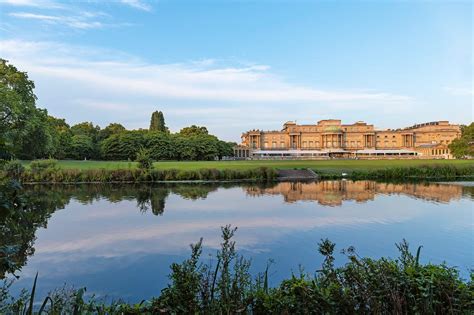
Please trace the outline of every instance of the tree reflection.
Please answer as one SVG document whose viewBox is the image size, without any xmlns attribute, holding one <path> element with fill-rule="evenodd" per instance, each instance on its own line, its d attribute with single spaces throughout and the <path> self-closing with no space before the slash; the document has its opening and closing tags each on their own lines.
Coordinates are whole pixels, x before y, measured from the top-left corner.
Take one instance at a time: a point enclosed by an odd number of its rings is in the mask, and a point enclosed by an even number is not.
<svg viewBox="0 0 474 315">
<path fill-rule="evenodd" d="M 18 183 L 8 182 L 0 185 L 0 279 L 4 279 L 7 274 L 13 274 L 21 269 L 26 264 L 28 257 L 34 254 L 35 234 L 39 228 L 47 228 L 48 220 L 55 211 L 62 209 L 72 200 L 85 204 L 91 204 L 98 200 L 103 199 L 113 203 L 128 200 L 136 200 L 138 209 L 143 213 L 150 212 L 157 216 L 161 215 L 165 212 L 166 200 L 171 193 L 190 200 L 203 199 L 207 197 L 209 193 L 215 191 L 220 187 L 227 188 L 238 184 L 227 185 L 209 184 L 138 185 L 99 185 L 95 184 L 79 185 L 29 185 L 22 188 Z"/>
<path fill-rule="evenodd" d="M 69 197 L 57 191 L 42 191 L 40 194 L 35 191 L 22 190 L 19 184 L 14 182 L 10 182 L 0 185 L 0 278 L 4 278 L 7 273 L 13 273 L 23 267 L 26 263 L 28 256 L 33 255 L 34 249 L 35 234 L 38 228 L 42 227 L 45 228 L 52 213 L 59 209 L 63 209 L 69 201 Z"/>
</svg>

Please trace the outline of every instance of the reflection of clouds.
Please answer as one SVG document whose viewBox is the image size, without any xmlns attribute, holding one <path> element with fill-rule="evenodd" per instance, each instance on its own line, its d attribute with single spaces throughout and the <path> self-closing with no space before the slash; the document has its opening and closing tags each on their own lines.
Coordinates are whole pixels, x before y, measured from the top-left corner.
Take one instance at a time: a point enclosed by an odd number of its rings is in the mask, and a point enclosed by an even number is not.
<svg viewBox="0 0 474 315">
<path fill-rule="evenodd" d="M 126 241 L 131 242 L 136 241 L 149 242 L 153 240 L 158 240 L 163 243 L 157 245 L 155 249 L 164 250 L 171 250 L 174 248 L 163 248 L 163 245 L 188 245 L 181 242 L 184 235 L 202 235 L 206 231 L 210 232 L 215 231 L 217 227 L 227 224 L 227 221 L 221 221 L 211 220 L 207 222 L 183 223 L 178 223 L 168 226 L 150 227 L 145 229 L 137 228 L 122 230 L 112 233 L 99 233 L 89 237 L 76 240 L 51 242 L 47 244 L 42 244 L 37 246 L 37 250 L 44 254 L 81 251 L 110 246 L 114 247 L 114 243 Z M 375 223 L 380 224 L 393 223 L 393 220 L 382 219 L 340 218 L 271 218 L 261 217 L 259 218 L 252 218 L 252 222 L 242 218 L 233 220 L 232 224 L 240 229 L 307 229 L 332 225 L 354 225 Z M 258 242 L 258 238 L 247 238 L 247 240 L 239 239 L 239 245 L 253 245 Z M 218 246 L 220 238 L 215 239 L 206 239 L 206 245 L 214 247 Z M 141 251 L 140 245 L 134 248 L 126 248 L 127 252 L 136 250 Z M 108 256 L 105 251 L 103 255 Z"/>
<path fill-rule="evenodd" d="M 349 202 L 342 207 L 336 208 L 323 207 L 314 203 L 292 204 L 282 203 L 280 198 L 272 196 L 263 196 L 259 198 L 247 198 L 240 189 L 234 189 L 231 193 L 227 190 L 223 199 L 219 192 L 211 195 L 205 200 L 189 201 L 172 194 L 167 201 L 167 206 L 163 217 L 156 217 L 139 213 L 132 202 L 126 201 L 114 204 L 112 208 L 102 200 L 90 205 L 80 205 L 81 211 L 74 211 L 79 205 L 72 206 L 69 210 L 56 215 L 50 223 L 47 230 L 42 230 L 36 245 L 36 258 L 44 260 L 69 259 L 86 256 L 114 257 L 128 254 L 151 253 L 181 253 L 187 251 L 190 243 L 197 241 L 200 237 L 204 237 L 206 247 L 217 248 L 221 242 L 219 227 L 230 223 L 239 228 L 236 239 L 240 248 L 266 250 L 265 245 L 290 233 L 318 228 L 337 228 L 350 226 L 354 227 L 370 224 L 378 225 L 404 221 L 420 215 L 421 210 L 403 206 L 403 199 L 396 207 L 389 202 L 391 197 L 380 198 L 381 204 L 376 203 L 370 206 Z"/>
<path fill-rule="evenodd" d="M 204 238 L 205 251 L 215 252 L 221 243 L 220 227 L 229 224 L 239 227 L 235 238 L 238 250 L 244 250 L 246 257 L 260 259 L 261 264 L 269 258 L 277 258 L 283 264 L 280 271 L 285 272 L 312 257 L 316 244 L 320 238 L 329 237 L 341 246 L 355 245 L 359 249 L 364 249 L 369 255 L 376 256 L 393 252 L 383 252 L 405 237 L 414 242 L 418 242 L 417 233 L 430 235 L 421 242 L 426 248 L 425 256 L 431 259 L 447 255 L 467 266 L 465 249 L 470 239 L 466 224 L 472 230 L 472 200 L 467 198 L 434 204 L 424 199 L 414 199 L 412 195 L 394 194 L 376 194 L 370 202 L 360 203 L 361 198 L 348 198 L 340 206 L 327 205 L 307 200 L 286 202 L 282 194 L 262 194 L 252 197 L 240 186 L 229 188 L 221 188 L 207 195 L 206 199 L 190 200 L 174 193 L 168 194 L 164 214 L 157 217 L 150 212 L 140 213 L 135 198 L 112 203 L 101 197 L 86 205 L 74 199 L 66 206 L 66 210 L 55 212 L 48 223 L 47 229 L 37 230 L 36 251 L 20 274 L 23 279 L 33 278 L 37 269 L 41 272 L 40 278 L 56 287 L 66 280 L 70 283 L 83 283 L 96 288 L 101 287 L 95 281 L 117 273 L 126 274 L 143 282 L 143 268 L 152 268 L 154 274 L 165 277 L 169 271 L 169 264 L 174 261 L 180 261 L 189 255 L 189 244 Z M 363 190 L 351 192 L 345 196 L 365 196 Z M 333 200 L 334 190 L 328 194 L 330 198 L 325 200 Z"/>
</svg>

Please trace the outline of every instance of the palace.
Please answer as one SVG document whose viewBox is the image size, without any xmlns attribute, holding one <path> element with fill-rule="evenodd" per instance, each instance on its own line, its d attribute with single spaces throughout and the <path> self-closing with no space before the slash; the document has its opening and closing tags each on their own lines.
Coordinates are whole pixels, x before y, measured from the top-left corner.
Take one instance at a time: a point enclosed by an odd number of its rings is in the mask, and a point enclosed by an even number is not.
<svg viewBox="0 0 474 315">
<path fill-rule="evenodd" d="M 351 124 L 342 124 L 340 120 L 331 119 L 329 120 L 322 120 L 313 125 L 299 125 L 294 122 L 286 122 L 281 130 L 269 131 L 251 130 L 242 134 L 242 143 L 234 148 L 234 154 L 236 158 L 253 159 L 316 159 L 341 158 L 359 158 L 363 159 L 380 158 L 452 158 L 448 146 L 453 140 L 461 136 L 460 125 L 451 124 L 447 121 L 439 121 L 420 124 L 405 128 L 399 129 L 376 130 L 373 126 L 361 121 Z"/>
</svg>

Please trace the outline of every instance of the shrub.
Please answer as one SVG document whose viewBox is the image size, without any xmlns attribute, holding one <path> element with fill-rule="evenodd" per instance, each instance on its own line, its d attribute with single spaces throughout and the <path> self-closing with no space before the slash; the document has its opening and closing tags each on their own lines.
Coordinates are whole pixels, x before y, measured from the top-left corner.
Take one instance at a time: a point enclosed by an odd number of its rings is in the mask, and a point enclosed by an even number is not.
<svg viewBox="0 0 474 315">
<path fill-rule="evenodd" d="M 34 173 L 40 173 L 46 171 L 55 171 L 59 170 L 57 160 L 53 159 L 46 159 L 42 160 L 35 160 L 31 162 L 29 166 L 30 170 Z"/>
<path fill-rule="evenodd" d="M 153 159 L 151 158 L 151 154 L 149 150 L 142 148 L 137 152 L 136 158 L 136 162 L 138 162 L 138 168 L 142 170 L 148 170 L 153 168 Z"/>
<path fill-rule="evenodd" d="M 18 180 L 23 174 L 25 170 L 24 166 L 23 165 L 20 161 L 16 160 L 11 160 L 6 162 L 3 166 L 3 170 L 5 173 L 7 177 Z"/>
</svg>

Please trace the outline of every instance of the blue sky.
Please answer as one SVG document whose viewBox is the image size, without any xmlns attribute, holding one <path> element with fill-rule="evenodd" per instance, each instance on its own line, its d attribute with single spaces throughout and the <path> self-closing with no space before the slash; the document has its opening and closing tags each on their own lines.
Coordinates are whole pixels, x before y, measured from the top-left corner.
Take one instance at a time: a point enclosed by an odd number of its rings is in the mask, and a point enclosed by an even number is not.
<svg viewBox="0 0 474 315">
<path fill-rule="evenodd" d="M 242 131 L 253 128 L 279 129 L 285 120 L 310 123 L 329 118 L 339 118 L 348 123 L 364 119 L 380 128 L 395 128 L 431 120 L 449 120 L 456 123 L 470 123 L 473 119 L 473 4 L 469 1 L 462 2 L 320 1 L 163 1 L 125 0 L 110 1 L 0 0 L 0 55 L 27 72 L 35 82 L 39 106 L 46 108 L 53 115 L 66 118 L 70 124 L 89 120 L 104 127 L 111 122 L 119 122 L 129 128 L 147 128 L 151 111 L 162 110 L 169 126 L 174 131 L 191 124 L 205 125 L 214 133 L 225 139 L 237 141 Z"/>
</svg>

